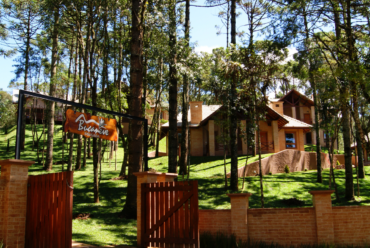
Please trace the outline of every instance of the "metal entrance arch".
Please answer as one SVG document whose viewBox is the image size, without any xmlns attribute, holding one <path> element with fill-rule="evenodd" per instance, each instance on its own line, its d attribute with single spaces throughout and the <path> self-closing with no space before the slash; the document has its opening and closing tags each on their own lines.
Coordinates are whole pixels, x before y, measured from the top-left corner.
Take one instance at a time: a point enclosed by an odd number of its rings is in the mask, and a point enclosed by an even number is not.
<svg viewBox="0 0 370 248">
<path fill-rule="evenodd" d="M 18 103 L 18 114 L 17 127 L 16 142 L 16 146 L 15 159 L 20 159 L 21 129 L 22 124 L 23 108 L 24 96 L 26 95 L 35 97 L 50 101 L 58 102 L 80 108 L 88 109 L 94 111 L 125 118 L 133 120 L 144 121 L 144 151 L 143 158 L 145 165 L 143 170 L 148 171 L 148 136 L 147 132 L 148 126 L 148 121 L 147 119 L 120 113 L 104 109 L 102 109 L 83 104 L 73 102 L 54 97 L 44 95 L 37 93 L 32 92 L 23 90 L 19 90 Z"/>
</svg>

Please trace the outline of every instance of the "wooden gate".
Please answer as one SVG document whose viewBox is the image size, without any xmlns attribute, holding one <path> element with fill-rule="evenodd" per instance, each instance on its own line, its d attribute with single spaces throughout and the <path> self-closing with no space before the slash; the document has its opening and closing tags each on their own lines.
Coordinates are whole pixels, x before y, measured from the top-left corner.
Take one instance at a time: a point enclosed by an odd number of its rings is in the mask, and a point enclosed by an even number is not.
<svg viewBox="0 0 370 248">
<path fill-rule="evenodd" d="M 191 181 L 189 182 L 171 182 L 147 183 L 141 185 L 141 197 L 142 207 L 141 211 L 142 219 L 141 228 L 142 226 L 142 246 L 145 247 L 192 247 L 199 248 L 198 205 L 198 181 Z"/>
<path fill-rule="evenodd" d="M 49 174 L 34 176 L 29 176 L 28 183 L 27 207 L 26 228 L 26 248 L 71 248 L 72 234 L 72 216 L 73 194 L 73 172 L 62 172 L 60 173 Z"/>
</svg>

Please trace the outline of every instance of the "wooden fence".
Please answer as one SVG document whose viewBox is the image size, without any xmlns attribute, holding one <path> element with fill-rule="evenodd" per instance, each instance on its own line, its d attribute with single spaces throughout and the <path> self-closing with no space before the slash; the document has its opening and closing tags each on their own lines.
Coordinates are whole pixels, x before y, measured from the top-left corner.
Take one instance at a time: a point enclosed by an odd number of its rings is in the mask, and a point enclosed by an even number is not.
<svg viewBox="0 0 370 248">
<path fill-rule="evenodd" d="M 141 185 L 141 198 L 142 206 L 141 210 L 142 220 L 141 227 L 142 225 L 142 247 L 181 247 L 199 247 L 199 233 L 198 220 L 199 216 L 198 209 L 198 181 L 191 181 L 189 182 L 171 182 L 147 183 Z"/>
<path fill-rule="evenodd" d="M 26 229 L 26 248 L 71 248 L 72 232 L 72 217 L 73 195 L 73 172 L 62 172 L 60 173 L 49 174 L 34 176 L 29 176 L 28 183 L 27 206 Z"/>
</svg>

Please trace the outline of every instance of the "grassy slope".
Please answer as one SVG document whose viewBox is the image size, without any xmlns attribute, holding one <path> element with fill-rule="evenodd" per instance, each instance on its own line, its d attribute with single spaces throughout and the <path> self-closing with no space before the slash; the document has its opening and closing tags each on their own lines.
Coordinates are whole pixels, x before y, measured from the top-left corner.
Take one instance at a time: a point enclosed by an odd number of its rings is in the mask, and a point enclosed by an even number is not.
<svg viewBox="0 0 370 248">
<path fill-rule="evenodd" d="M 100 204 L 93 204 L 93 177 L 92 160 L 88 160 L 87 168 L 74 172 L 74 213 L 92 213 L 92 218 L 88 220 L 73 220 L 73 240 L 97 245 L 120 244 L 134 245 L 136 241 L 136 221 L 121 219 L 117 217 L 122 209 L 125 201 L 127 182 L 108 180 L 118 175 L 123 155 L 122 148 L 117 153 L 118 168 L 115 172 L 113 161 L 109 169 L 107 161 L 102 167 L 102 178 L 100 186 Z M 316 175 L 314 171 L 280 174 L 264 177 L 265 201 L 265 207 L 288 207 L 279 200 L 294 197 L 305 201 L 305 206 L 312 206 L 311 195 L 307 192 L 312 189 L 328 189 L 328 170 L 323 170 L 324 184 L 315 183 Z M 199 181 L 199 209 L 230 209 L 229 199 L 224 188 L 223 167 L 223 157 L 191 157 L 191 164 L 190 179 Z M 259 187 L 259 177 L 248 177 L 246 181 L 244 192 L 251 192 L 250 206 L 254 208 L 260 206 Z M 370 182 L 368 178 L 360 180 L 361 192 L 360 202 L 333 202 L 334 205 L 370 205 Z M 6 145 L 4 134 L 0 130 L 0 159 L 14 158 L 14 144 L 15 130 L 7 137 L 11 137 L 11 152 L 5 152 Z M 36 161 L 36 152 L 31 149 L 31 132 L 27 129 L 26 151 L 21 153 L 21 159 Z M 149 167 L 166 173 L 167 165 L 167 157 L 149 159 Z M 55 160 L 60 162 L 62 153 L 60 138 L 62 133 L 58 132 L 55 142 Z M 340 192 L 344 195 L 344 170 L 336 170 L 336 174 Z M 29 168 L 30 175 L 43 174 L 42 166 L 37 164 Z M 53 172 L 61 172 L 61 165 L 54 165 Z M 239 166 L 243 166 L 245 162 L 245 157 L 239 157 Z M 256 161 L 257 157 L 249 158 L 248 162 Z M 370 168 L 366 166 L 366 173 L 370 174 Z M 230 159 L 227 159 L 227 167 L 230 167 Z M 67 153 L 67 145 L 65 145 L 65 156 Z M 238 180 L 241 188 L 242 179 Z M 164 142 L 160 147 L 166 147 Z"/>
<path fill-rule="evenodd" d="M 310 152 L 316 152 L 316 145 L 304 145 L 305 149 L 305 151 Z M 338 150 L 334 149 L 334 154 L 344 154 L 344 151 L 342 150 Z M 321 147 L 322 154 L 323 153 L 328 153 L 328 150 L 330 150 L 326 147 Z"/>
</svg>

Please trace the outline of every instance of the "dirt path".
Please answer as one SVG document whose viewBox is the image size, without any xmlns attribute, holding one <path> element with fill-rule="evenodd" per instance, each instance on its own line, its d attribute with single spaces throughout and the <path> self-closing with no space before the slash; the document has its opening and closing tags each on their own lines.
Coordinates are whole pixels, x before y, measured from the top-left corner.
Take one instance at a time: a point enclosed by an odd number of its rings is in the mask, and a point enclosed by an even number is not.
<svg viewBox="0 0 370 248">
<path fill-rule="evenodd" d="M 116 248 L 135 248 L 137 247 L 123 245 L 113 246 L 107 246 L 101 247 L 85 244 L 73 241 L 72 242 L 72 247 L 74 247 L 79 248 L 77 247 L 84 248 L 109 248 L 107 247 Z"/>
</svg>

